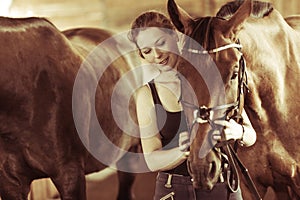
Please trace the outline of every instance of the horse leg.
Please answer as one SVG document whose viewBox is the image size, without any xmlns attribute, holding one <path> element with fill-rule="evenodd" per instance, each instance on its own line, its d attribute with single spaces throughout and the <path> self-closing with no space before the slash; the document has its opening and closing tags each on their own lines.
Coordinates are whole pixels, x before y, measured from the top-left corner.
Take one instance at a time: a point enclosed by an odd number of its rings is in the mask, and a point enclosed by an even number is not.
<svg viewBox="0 0 300 200">
<path fill-rule="evenodd" d="M 118 175 L 119 187 L 117 200 L 131 200 L 135 199 L 134 195 L 132 191 L 132 188 L 135 178 L 136 175 L 135 174 L 126 172 L 118 171 L 117 173 Z"/>
<path fill-rule="evenodd" d="M 28 195 L 30 190 L 30 185 L 24 185 L 20 186 L 14 185 L 10 185 L 6 182 L 6 185 L 3 189 L 1 186 L 0 193 L 0 199 L 5 200 L 27 200 Z M 4 180 L 2 179 L 1 181 L 6 181 Z"/>
<path fill-rule="evenodd" d="M 1 163 L 0 168 L 0 199 L 5 200 L 27 200 L 30 189 L 30 185 L 34 176 L 31 170 L 24 161 L 21 153 L 17 154 L 11 153 L 6 154 L 6 151 L 9 152 L 9 149 L 1 149 L 0 158 Z"/>
<path fill-rule="evenodd" d="M 285 190 L 284 192 L 289 193 L 287 188 L 286 186 L 289 185 L 295 194 L 300 195 L 300 184 L 299 167 L 296 161 L 290 156 L 288 152 L 281 149 L 277 145 L 274 149 L 273 153 L 269 154 L 268 158 L 272 167 L 272 171 L 275 182 L 275 184 L 279 185 L 285 185 Z M 280 192 L 279 195 L 281 195 Z"/>
<path fill-rule="evenodd" d="M 274 190 L 275 195 L 278 200 L 284 199 L 287 200 L 292 200 L 292 199 L 289 192 L 288 187 L 284 184 L 274 184 L 273 188 Z"/>
<path fill-rule="evenodd" d="M 296 192 L 294 190 L 289 187 L 288 188 L 289 195 L 291 200 L 299 200 L 300 199 L 300 195 L 299 197 Z"/>
<path fill-rule="evenodd" d="M 300 198 L 300 166 L 297 164 L 294 169 L 294 172 L 292 178 L 291 176 L 292 182 L 293 183 L 290 189 L 292 190 L 292 193 L 293 195 L 298 197 L 299 200 Z"/>
<path fill-rule="evenodd" d="M 84 169 L 79 166 L 75 164 L 79 162 L 75 160 L 73 165 L 65 166 L 61 167 L 60 170 L 55 177 L 50 177 L 57 189 L 60 194 L 62 200 L 86 200 L 86 183 Z"/>
<path fill-rule="evenodd" d="M 242 180 L 244 181 L 241 181 L 240 185 L 242 193 L 243 199 L 247 200 L 254 199 L 253 193 L 252 192 L 249 188 L 248 184 L 243 178 Z M 267 192 L 267 187 L 266 187 L 258 182 L 259 181 L 255 181 L 255 185 L 261 197 L 263 197 Z M 252 178 L 254 178 L 253 176 Z"/>
<path fill-rule="evenodd" d="M 24 188 L 11 187 L 9 191 L 5 190 L 6 189 L 2 190 L 1 189 L 0 195 L 0 199 L 5 200 L 27 200 L 28 195 L 29 191 L 28 189 L 28 192 L 24 192 L 23 189 Z"/>
<path fill-rule="evenodd" d="M 132 172 L 131 174 L 130 172 L 118 171 L 117 173 L 118 175 L 119 187 L 117 200 L 131 200 L 135 199 L 135 196 L 132 190 L 132 189 L 136 175 Z M 128 165 L 128 170 L 133 171 L 135 170 L 130 170 L 133 163 L 133 162 L 129 156 L 128 158 L 126 153 L 117 164 L 117 167 L 119 167 L 118 164 L 122 163 L 123 166 L 125 164 L 127 167 Z M 135 145 L 131 147 L 130 147 L 129 151 L 132 152 L 139 152 L 138 145 L 136 147 Z"/>
<path fill-rule="evenodd" d="M 135 196 L 132 190 L 132 189 L 136 175 L 134 172 L 139 169 L 134 169 L 138 166 L 139 167 L 146 168 L 146 163 L 143 157 L 135 158 L 130 157 L 125 154 L 120 160 L 117 164 L 117 168 L 120 164 L 122 165 L 126 165 L 128 171 L 130 171 L 131 172 L 126 172 L 118 171 L 119 185 L 119 192 L 117 200 L 131 200 L 135 199 Z M 129 152 L 140 153 L 142 152 L 141 145 L 142 144 L 138 143 L 130 147 Z"/>
<path fill-rule="evenodd" d="M 30 182 L 28 181 L 21 181 L 17 176 L 9 178 L 10 177 L 4 176 L 1 172 L 0 177 L 1 177 L 0 182 L 0 200 L 2 197 L 2 200 L 27 200 L 28 195 L 30 190 Z"/>
</svg>

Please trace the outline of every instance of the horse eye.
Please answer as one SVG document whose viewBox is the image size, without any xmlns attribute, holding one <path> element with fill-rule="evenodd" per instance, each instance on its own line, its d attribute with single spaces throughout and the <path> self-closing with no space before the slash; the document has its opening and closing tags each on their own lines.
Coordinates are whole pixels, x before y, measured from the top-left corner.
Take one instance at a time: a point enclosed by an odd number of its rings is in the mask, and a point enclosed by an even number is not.
<svg viewBox="0 0 300 200">
<path fill-rule="evenodd" d="M 238 72 L 233 72 L 231 79 L 232 80 L 236 79 L 238 75 Z"/>
</svg>

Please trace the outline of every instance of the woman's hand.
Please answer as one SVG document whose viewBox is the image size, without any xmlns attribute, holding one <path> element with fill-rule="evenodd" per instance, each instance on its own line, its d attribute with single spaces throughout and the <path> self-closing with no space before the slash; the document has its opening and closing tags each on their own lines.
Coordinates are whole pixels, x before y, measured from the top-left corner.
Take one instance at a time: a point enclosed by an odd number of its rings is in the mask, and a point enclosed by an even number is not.
<svg viewBox="0 0 300 200">
<path fill-rule="evenodd" d="M 224 120 L 217 120 L 216 119 L 215 124 L 217 124 L 224 127 L 225 139 L 228 140 L 232 140 L 230 139 L 237 140 L 242 140 L 244 134 L 244 130 L 242 126 L 232 119 L 228 121 Z M 221 135 L 217 134 L 219 135 L 214 135 L 213 137 L 215 140 L 220 141 L 221 139 Z"/>
<path fill-rule="evenodd" d="M 179 135 L 179 150 L 182 152 L 189 152 L 190 142 L 190 138 L 189 133 L 185 131 L 186 132 L 181 132 Z"/>
</svg>

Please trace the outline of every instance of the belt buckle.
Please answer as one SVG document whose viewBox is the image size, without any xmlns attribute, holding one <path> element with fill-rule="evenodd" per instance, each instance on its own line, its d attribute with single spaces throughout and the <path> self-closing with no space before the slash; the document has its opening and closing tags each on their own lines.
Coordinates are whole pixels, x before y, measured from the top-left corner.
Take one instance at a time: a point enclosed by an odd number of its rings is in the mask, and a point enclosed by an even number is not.
<svg viewBox="0 0 300 200">
<path fill-rule="evenodd" d="M 172 177 L 173 175 L 172 174 L 168 174 L 167 183 L 166 181 L 165 187 L 168 188 L 172 188 L 172 183 L 171 185 L 172 181 Z"/>
</svg>

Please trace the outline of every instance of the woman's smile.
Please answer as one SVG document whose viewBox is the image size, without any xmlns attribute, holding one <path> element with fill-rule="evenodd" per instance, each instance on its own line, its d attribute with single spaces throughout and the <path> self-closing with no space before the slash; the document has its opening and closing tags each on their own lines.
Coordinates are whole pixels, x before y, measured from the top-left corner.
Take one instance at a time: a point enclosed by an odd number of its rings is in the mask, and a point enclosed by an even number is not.
<svg viewBox="0 0 300 200">
<path fill-rule="evenodd" d="M 160 62 L 158 63 L 161 65 L 167 65 L 169 60 L 169 55 L 168 57 L 164 59 Z"/>
</svg>

